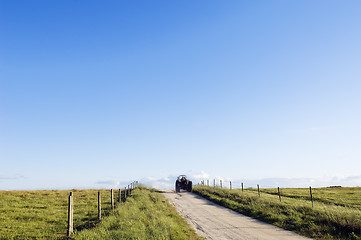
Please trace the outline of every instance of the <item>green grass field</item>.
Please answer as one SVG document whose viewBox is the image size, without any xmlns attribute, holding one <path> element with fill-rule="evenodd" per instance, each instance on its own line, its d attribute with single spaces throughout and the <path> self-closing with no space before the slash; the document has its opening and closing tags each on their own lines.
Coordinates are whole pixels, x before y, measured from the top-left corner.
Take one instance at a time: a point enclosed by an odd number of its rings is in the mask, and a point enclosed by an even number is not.
<svg viewBox="0 0 361 240">
<path fill-rule="evenodd" d="M 66 237 L 67 229 L 68 198 L 70 191 L 48 190 L 42 191 L 0 191 L 0 239 L 63 239 Z M 105 216 L 110 210 L 110 190 L 71 190 L 74 197 L 74 229 L 79 230 L 91 227 L 97 224 L 97 195 L 98 191 L 102 192 L 102 206 Z"/>
<path fill-rule="evenodd" d="M 185 219 L 178 215 L 173 206 L 169 204 L 165 197 L 154 189 L 138 188 L 132 194 L 132 198 L 130 198 L 113 212 L 99 224 L 96 228 L 90 229 L 80 232 L 73 237 L 77 240 L 85 240 L 122 239 L 142 239 L 147 240 L 153 239 L 155 240 L 162 239 L 166 240 L 171 239 L 177 240 L 186 239 L 201 239 L 196 235 L 195 231 L 188 226 Z"/>
<path fill-rule="evenodd" d="M 185 220 L 177 214 L 174 208 L 167 202 L 163 196 L 154 189 L 150 189 L 140 186 L 135 189 L 127 200 L 118 205 L 118 192 L 115 191 L 114 196 L 116 204 L 116 210 L 111 212 L 110 199 L 110 190 L 72 190 L 73 194 L 74 210 L 74 234 L 72 234 L 71 239 L 199 239 L 193 230 L 187 225 Z M 0 239 L 66 239 L 67 225 L 68 198 L 70 191 L 47 191 L 0 191 Z M 98 191 L 101 191 L 102 201 L 102 219 L 99 223 L 97 219 L 98 215 Z"/>
<path fill-rule="evenodd" d="M 243 193 L 239 188 L 231 190 L 204 186 L 194 186 L 194 192 L 212 201 L 246 215 L 250 216 L 286 229 L 294 231 L 306 236 L 318 239 L 361 239 L 360 235 L 361 225 L 361 188 L 318 188 L 312 189 L 314 204 L 313 209 L 310 199 L 309 189 L 306 188 L 302 189 L 281 189 L 281 203 L 278 196 L 277 189 L 262 189 L 259 198 L 257 189 L 245 189 Z"/>
</svg>

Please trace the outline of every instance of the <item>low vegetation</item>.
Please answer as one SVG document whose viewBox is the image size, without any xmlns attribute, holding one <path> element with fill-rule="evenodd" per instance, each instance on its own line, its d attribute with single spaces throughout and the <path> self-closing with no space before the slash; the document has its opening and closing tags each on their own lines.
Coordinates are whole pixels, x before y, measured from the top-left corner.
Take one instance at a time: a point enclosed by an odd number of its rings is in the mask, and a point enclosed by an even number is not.
<svg viewBox="0 0 361 240">
<path fill-rule="evenodd" d="M 73 192 L 74 212 L 74 233 L 70 239 L 199 239 L 193 230 L 189 227 L 184 219 L 178 215 L 174 208 L 166 201 L 162 194 L 153 189 L 150 189 L 140 186 L 133 191 L 131 197 L 128 197 L 126 201 L 116 205 L 115 211 L 111 211 L 111 207 L 110 190 L 70 190 Z M 0 191 L 0 239 L 66 239 L 67 225 L 68 198 L 70 191 L 47 190 L 45 191 Z M 101 191 L 102 203 L 102 220 L 98 222 L 98 191 Z M 114 195 L 116 203 L 118 202 L 117 191 Z"/>
<path fill-rule="evenodd" d="M 67 231 L 67 218 L 69 190 L 43 190 L 41 191 L 0 191 L 0 239 L 65 239 Z M 102 192 L 102 202 L 103 214 L 107 215 L 110 210 L 110 195 L 109 190 L 72 190 L 74 198 L 74 227 L 76 231 L 95 226 L 97 223 L 97 205 L 98 191 Z"/>
<path fill-rule="evenodd" d="M 259 197 L 257 189 L 245 189 L 243 192 L 239 189 L 228 190 L 217 187 L 199 186 L 194 186 L 194 192 L 214 202 L 241 213 L 289 230 L 294 231 L 306 236 L 318 239 L 360 239 L 361 221 L 361 188 L 323 188 L 313 189 L 314 208 L 310 200 L 309 189 L 281 189 L 281 202 L 279 199 L 277 189 L 262 189 Z"/>
<path fill-rule="evenodd" d="M 123 203 L 113 212 L 109 216 L 102 220 L 96 228 L 85 230 L 80 232 L 73 237 L 77 240 L 99 239 L 165 239 L 200 239 L 196 234 L 194 230 L 189 227 L 186 222 L 175 210 L 161 194 L 156 191 L 158 190 L 141 187 L 134 190 L 131 197 L 124 203 Z"/>
</svg>

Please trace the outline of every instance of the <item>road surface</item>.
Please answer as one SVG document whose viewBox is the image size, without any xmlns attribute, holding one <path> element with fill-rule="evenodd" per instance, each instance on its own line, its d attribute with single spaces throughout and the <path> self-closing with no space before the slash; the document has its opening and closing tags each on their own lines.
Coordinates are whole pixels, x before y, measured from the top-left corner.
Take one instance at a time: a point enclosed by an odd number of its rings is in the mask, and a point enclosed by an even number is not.
<svg viewBox="0 0 361 240">
<path fill-rule="evenodd" d="M 185 192 L 175 193 L 175 191 L 169 190 L 162 190 L 163 193 L 169 201 L 196 231 L 199 235 L 208 239 L 220 240 L 223 239 L 251 240 L 302 240 L 309 239 L 297 234 L 251 218 L 218 205 L 207 200 L 193 193 Z"/>
</svg>

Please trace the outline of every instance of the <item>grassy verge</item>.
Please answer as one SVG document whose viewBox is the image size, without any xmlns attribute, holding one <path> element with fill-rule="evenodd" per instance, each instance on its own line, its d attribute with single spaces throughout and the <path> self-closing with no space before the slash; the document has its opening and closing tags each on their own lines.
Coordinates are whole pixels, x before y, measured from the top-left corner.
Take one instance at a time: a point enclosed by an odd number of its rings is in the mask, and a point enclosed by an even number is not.
<svg viewBox="0 0 361 240">
<path fill-rule="evenodd" d="M 168 202 L 164 197 L 154 189 L 139 187 L 132 192 L 132 197 L 127 199 L 126 203 L 121 203 L 112 213 L 101 221 L 95 228 L 82 231 L 75 234 L 73 238 L 77 240 L 94 239 L 178 239 L 200 239 L 196 234 L 194 230 L 190 228 L 184 219 L 178 215 L 174 208 Z"/>
<path fill-rule="evenodd" d="M 194 186 L 194 192 L 212 201 L 241 213 L 289 230 L 294 231 L 306 236 L 318 239 L 361 239 L 361 211 L 359 201 L 359 197 L 356 202 L 355 194 L 360 196 L 360 188 L 348 189 L 350 199 L 344 188 L 336 189 L 323 189 L 323 197 L 316 196 L 315 203 L 313 209 L 308 197 L 306 189 L 297 190 L 293 189 L 282 189 L 282 200 L 280 203 L 276 189 L 263 189 L 260 198 L 256 190 L 252 189 L 248 189 L 243 192 L 238 189 L 233 190 L 209 187 L 205 186 Z M 340 193 L 336 191 L 345 191 Z"/>
</svg>

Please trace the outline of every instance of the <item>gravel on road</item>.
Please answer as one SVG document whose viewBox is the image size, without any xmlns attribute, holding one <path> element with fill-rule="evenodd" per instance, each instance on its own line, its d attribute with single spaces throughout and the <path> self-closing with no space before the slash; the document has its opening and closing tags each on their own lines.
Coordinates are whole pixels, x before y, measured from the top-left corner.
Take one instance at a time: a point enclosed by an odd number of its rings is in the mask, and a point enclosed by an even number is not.
<svg viewBox="0 0 361 240">
<path fill-rule="evenodd" d="M 245 240 L 304 240 L 309 238 L 298 235 L 297 234 L 257 220 L 243 215 L 209 201 L 193 193 L 181 191 L 179 194 L 172 190 L 163 190 L 162 192 L 169 201 L 196 231 L 199 235 L 207 239 L 222 240 L 220 239 Z"/>
</svg>

